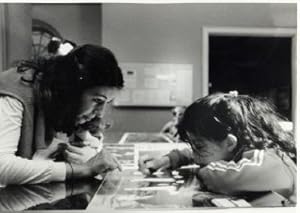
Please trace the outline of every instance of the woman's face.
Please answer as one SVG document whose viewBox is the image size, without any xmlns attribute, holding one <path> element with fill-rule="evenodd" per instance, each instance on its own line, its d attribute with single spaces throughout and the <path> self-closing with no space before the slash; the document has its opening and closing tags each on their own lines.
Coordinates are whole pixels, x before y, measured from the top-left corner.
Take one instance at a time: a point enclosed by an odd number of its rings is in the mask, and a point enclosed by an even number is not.
<svg viewBox="0 0 300 213">
<path fill-rule="evenodd" d="M 88 89 L 83 93 L 81 97 L 81 101 L 78 114 L 76 120 L 75 125 L 82 124 L 89 121 L 95 117 L 97 116 L 98 117 L 102 118 L 104 115 L 105 108 L 106 104 L 112 101 L 116 94 L 118 90 L 113 88 L 107 87 L 95 87 Z"/>
<path fill-rule="evenodd" d="M 226 143 L 223 141 L 213 141 L 206 139 L 202 137 L 195 137 L 195 135 L 191 133 L 188 133 L 189 141 L 189 145 L 190 143 L 193 152 L 194 162 L 199 165 L 201 166 L 205 166 L 212 162 L 218 161 L 221 160 L 227 160 L 230 155 L 231 157 L 231 154 L 226 147 Z"/>
</svg>

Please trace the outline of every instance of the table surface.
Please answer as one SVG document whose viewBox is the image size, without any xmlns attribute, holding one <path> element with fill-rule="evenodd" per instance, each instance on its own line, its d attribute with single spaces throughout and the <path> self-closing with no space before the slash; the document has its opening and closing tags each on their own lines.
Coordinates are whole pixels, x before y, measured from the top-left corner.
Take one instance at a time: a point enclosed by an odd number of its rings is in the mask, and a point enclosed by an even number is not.
<svg viewBox="0 0 300 213">
<path fill-rule="evenodd" d="M 243 199 L 249 203 L 253 207 L 281 207 L 283 198 L 277 194 L 272 192 L 266 192 L 247 194 L 237 197 L 230 197 L 218 194 L 202 191 L 198 181 L 195 175 L 196 168 L 189 169 L 188 168 L 178 169 L 178 173 L 167 171 L 150 176 L 145 177 L 135 170 L 125 170 L 121 172 L 117 170 L 113 172 L 108 173 L 103 180 L 92 179 L 86 179 L 70 183 L 55 183 L 17 186 L 10 186 L 0 189 L 0 211 L 44 210 L 108 210 L 110 209 L 119 210 L 196 210 L 200 208 L 216 208 L 211 201 L 213 199 L 225 199 L 229 201 Z M 62 192 L 67 190 L 67 193 Z"/>
<path fill-rule="evenodd" d="M 106 141 L 114 145 L 111 147 L 120 147 L 112 153 L 117 155 L 123 163 L 129 165 L 121 172 L 117 170 L 109 173 L 101 180 L 93 178 L 80 180 L 67 183 L 55 183 L 17 186 L 8 186 L 4 188 L 0 188 L 0 211 L 42 210 L 87 209 L 124 209 L 167 210 L 165 209 L 188 210 L 202 208 L 215 208 L 211 201 L 213 199 L 221 199 L 234 200 L 243 199 L 254 207 L 259 207 L 282 206 L 283 197 L 273 192 L 266 192 L 247 194 L 237 197 L 229 197 L 204 191 L 201 187 L 196 175 L 199 168 L 193 167 L 187 167 L 181 168 L 175 171 L 162 171 L 146 177 L 139 172 L 136 166 L 138 155 L 157 151 L 160 155 L 164 152 L 169 152 L 167 148 L 172 149 L 179 144 L 170 145 L 166 144 L 148 143 L 126 146 L 112 141 L 120 140 L 123 134 L 116 134 Z"/>
</svg>

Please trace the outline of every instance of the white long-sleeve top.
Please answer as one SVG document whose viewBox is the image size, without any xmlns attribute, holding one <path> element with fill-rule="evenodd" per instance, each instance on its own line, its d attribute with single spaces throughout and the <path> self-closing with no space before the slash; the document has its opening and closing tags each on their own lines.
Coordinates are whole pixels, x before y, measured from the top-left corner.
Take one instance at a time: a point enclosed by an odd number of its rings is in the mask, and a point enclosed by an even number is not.
<svg viewBox="0 0 300 213">
<path fill-rule="evenodd" d="M 54 162 L 50 160 L 31 160 L 20 157 L 15 155 L 16 151 L 17 152 L 19 140 L 21 132 L 23 109 L 21 102 L 14 98 L 6 96 L 0 96 L 0 187 L 10 184 L 41 183 L 56 181 L 64 181 L 66 177 L 66 167 L 65 163 L 59 162 Z"/>
<path fill-rule="evenodd" d="M 66 183 L 53 183 L 51 184 L 42 184 L 15 186 L 10 186 L 0 189 L 0 211 L 6 212 L 11 211 L 23 211 L 41 204 L 52 203 L 66 198 L 67 196 Z"/>
</svg>

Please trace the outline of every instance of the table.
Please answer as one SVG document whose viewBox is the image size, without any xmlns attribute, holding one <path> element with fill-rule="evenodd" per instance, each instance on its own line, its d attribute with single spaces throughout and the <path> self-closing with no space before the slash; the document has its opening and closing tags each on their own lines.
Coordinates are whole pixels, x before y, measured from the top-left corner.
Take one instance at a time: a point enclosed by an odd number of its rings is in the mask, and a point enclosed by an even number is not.
<svg viewBox="0 0 300 213">
<path fill-rule="evenodd" d="M 0 212 L 5 211 L 12 211 L 35 210 L 51 210 L 74 209 L 86 209 L 92 199 L 101 185 L 102 181 L 92 178 L 88 179 L 83 179 L 79 181 L 68 183 L 63 182 L 59 183 L 36 184 L 28 185 L 11 185 L 4 188 L 0 188 Z"/>
<path fill-rule="evenodd" d="M 116 171 L 108 174 L 87 209 L 139 209 L 152 209 L 156 210 L 175 209 L 187 210 L 220 206 L 225 207 L 276 207 L 283 206 L 282 201 L 286 202 L 285 198 L 274 192 L 267 192 L 245 193 L 242 195 L 234 197 L 217 194 L 205 191 L 202 188 L 197 177 L 199 167 L 193 165 L 190 167 L 183 167 L 175 171 L 162 171 L 149 177 L 146 177 L 137 171 L 137 160 L 140 155 L 148 154 L 154 156 L 161 156 L 173 149 L 181 149 L 190 148 L 184 143 L 148 143 L 144 141 L 133 143 L 129 142 L 125 143 L 121 140 L 122 144 L 107 144 L 106 148 L 111 148 L 111 152 L 117 156 L 119 161 L 125 166 L 125 170 L 121 172 Z"/>
<path fill-rule="evenodd" d="M 163 171 L 156 173 L 151 176 L 145 177 L 137 171 L 137 157 L 142 154 L 161 155 L 175 148 L 187 148 L 186 144 L 182 143 L 157 143 L 117 144 L 114 138 L 115 143 L 110 143 L 104 144 L 104 147 L 114 147 L 110 150 L 120 159 L 125 169 L 121 172 L 117 170 L 107 173 L 103 180 L 99 180 L 94 178 L 84 179 L 67 183 L 55 183 L 17 186 L 8 186 L 4 188 L 0 188 L 0 211 L 42 210 L 57 210 L 74 209 L 100 210 L 109 209 L 130 210 L 134 209 L 143 210 L 189 210 L 203 208 L 216 208 L 216 205 L 229 200 L 231 204 L 236 206 L 250 204 L 251 206 L 258 207 L 282 206 L 283 197 L 276 193 L 272 192 L 249 193 L 236 197 L 230 197 L 203 191 L 196 175 L 199 168 L 194 166 L 181 168 L 175 171 Z M 237 204 L 231 203 L 243 199 L 243 201 Z M 119 140 L 123 134 L 119 134 L 118 136 Z"/>
<path fill-rule="evenodd" d="M 273 192 L 264 192 L 248 194 L 238 197 L 232 197 L 201 191 L 201 187 L 195 175 L 197 168 L 181 168 L 177 172 L 166 171 L 149 176 L 145 179 L 140 173 L 133 169 L 128 169 L 121 172 L 116 170 L 107 174 L 103 180 L 98 180 L 93 178 L 80 180 L 70 183 L 55 183 L 17 186 L 10 186 L 0 189 L 0 211 L 44 210 L 93 210 L 122 210 L 161 210 L 195 210 L 203 208 L 216 208 L 211 201 L 213 199 L 223 199 L 236 200 L 243 199 L 253 207 L 280 207 L 284 198 Z M 154 180 L 159 177 L 159 181 Z"/>
<path fill-rule="evenodd" d="M 187 167 L 183 167 L 175 171 L 162 171 L 150 176 L 145 177 L 140 173 L 135 170 L 126 170 L 121 173 L 117 171 L 111 173 L 106 176 L 102 184 L 87 209 L 90 210 L 102 209 L 111 210 L 162 210 L 199 210 L 205 208 L 215 208 L 220 207 L 224 208 L 241 207 L 245 208 L 260 207 L 282 207 L 286 201 L 282 196 L 274 192 L 257 192 L 247 193 L 237 196 L 228 196 L 209 192 L 202 189 L 196 174 L 199 168 Z"/>
</svg>

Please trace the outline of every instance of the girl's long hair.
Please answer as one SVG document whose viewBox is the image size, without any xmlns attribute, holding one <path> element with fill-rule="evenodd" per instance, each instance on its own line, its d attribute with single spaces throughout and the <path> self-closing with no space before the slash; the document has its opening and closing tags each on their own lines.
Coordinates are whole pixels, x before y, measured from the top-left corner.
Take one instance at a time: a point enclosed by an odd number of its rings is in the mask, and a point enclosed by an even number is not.
<svg viewBox="0 0 300 213">
<path fill-rule="evenodd" d="M 242 153 L 241 151 L 249 149 L 255 149 L 278 148 L 285 152 L 296 162 L 296 150 L 292 133 L 283 130 L 280 124 L 281 121 L 285 121 L 286 119 L 277 113 L 274 106 L 265 99 L 251 97 L 247 95 L 235 95 L 220 93 L 216 93 L 197 100 L 187 108 L 181 121 L 178 126 L 179 136 L 185 141 L 189 140 L 186 132 L 192 133 L 197 137 L 203 137 L 217 142 L 225 139 L 230 132 L 237 137 L 238 144 L 235 150 L 236 153 Z"/>
<path fill-rule="evenodd" d="M 19 73 L 29 69 L 33 69 L 34 73 L 32 81 L 34 85 L 38 103 L 45 116 L 47 139 L 52 140 L 54 131 L 61 131 L 70 135 L 73 131 L 76 117 L 79 109 L 81 94 L 87 89 L 96 86 L 101 86 L 115 88 L 123 88 L 123 77 L 117 61 L 114 55 L 109 49 L 94 45 L 87 44 L 76 48 L 68 54 L 64 56 L 59 56 L 48 59 L 39 59 L 35 61 L 23 61 L 18 67 Z"/>
</svg>

